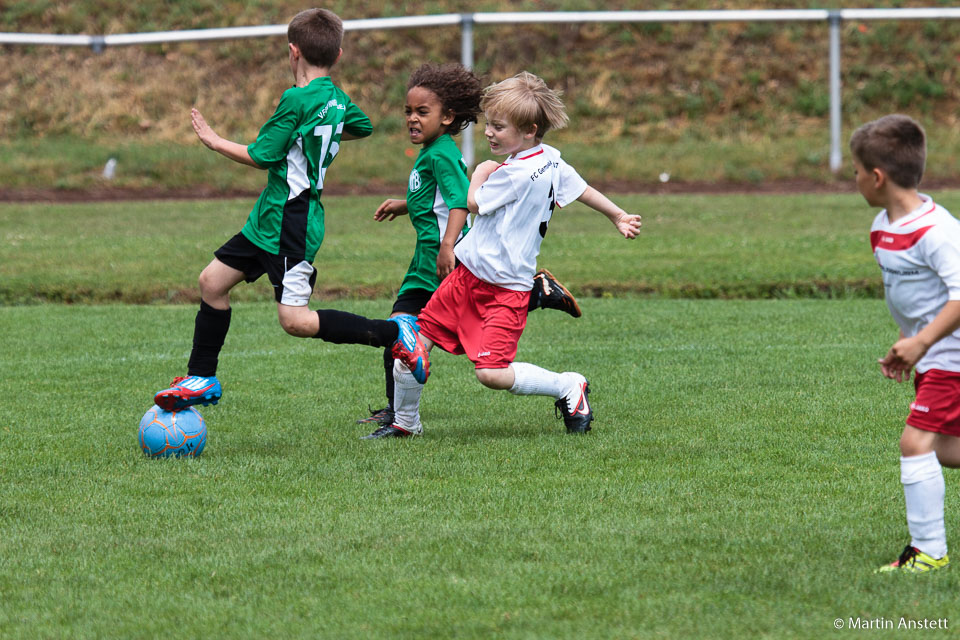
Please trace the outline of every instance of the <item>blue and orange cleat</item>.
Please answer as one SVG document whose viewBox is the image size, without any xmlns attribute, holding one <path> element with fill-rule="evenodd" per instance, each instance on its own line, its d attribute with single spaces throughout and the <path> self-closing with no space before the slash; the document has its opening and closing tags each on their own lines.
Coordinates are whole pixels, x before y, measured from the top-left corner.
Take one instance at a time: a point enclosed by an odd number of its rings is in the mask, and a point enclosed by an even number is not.
<svg viewBox="0 0 960 640">
<path fill-rule="evenodd" d="M 411 315 L 400 315 L 389 319 L 398 326 L 399 334 L 391 349 L 392 355 L 406 365 L 420 384 L 424 384 L 429 376 L 429 354 L 421 339 L 416 318 Z"/>
<path fill-rule="evenodd" d="M 172 382 L 170 387 L 156 393 L 154 399 L 155 404 L 167 411 L 173 411 L 180 410 L 189 406 L 200 404 L 204 405 L 217 404 L 222 395 L 221 385 L 215 376 L 208 377 L 196 376 L 188 376 L 186 377 L 176 377 Z"/>
</svg>

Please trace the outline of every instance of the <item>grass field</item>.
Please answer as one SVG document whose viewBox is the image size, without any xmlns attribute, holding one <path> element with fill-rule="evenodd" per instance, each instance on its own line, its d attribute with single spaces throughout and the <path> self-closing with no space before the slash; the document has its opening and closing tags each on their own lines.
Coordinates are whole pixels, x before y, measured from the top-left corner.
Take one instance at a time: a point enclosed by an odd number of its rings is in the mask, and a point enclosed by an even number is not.
<svg viewBox="0 0 960 640">
<path fill-rule="evenodd" d="M 897 553 L 906 540 L 895 446 L 910 389 L 882 381 L 873 363 L 894 333 L 880 301 L 676 301 L 631 299 L 586 301 L 583 320 L 543 311 L 533 315 L 518 357 L 557 369 L 576 368 L 590 376 L 597 419 L 593 434 L 567 437 L 547 398 L 520 398 L 479 388 L 465 360 L 439 354 L 424 399 L 425 436 L 415 441 L 368 443 L 357 439 L 368 430 L 352 421 L 380 396 L 379 354 L 373 350 L 293 340 L 276 328 L 271 304 L 240 306 L 220 369 L 226 388 L 223 404 L 203 410 L 210 428 L 207 449 L 198 461 L 148 461 L 136 449 L 136 424 L 154 392 L 185 360 L 193 310 L 183 306 L 37 306 L 0 309 L 4 342 L 2 391 L 0 466 L 0 637 L 181 637 L 468 638 L 827 637 L 836 618 L 945 618 L 955 609 L 956 572 L 917 578 L 874 576 L 871 570 Z M 348 309 L 375 315 L 387 301 L 344 301 Z M 956 479 L 948 475 L 948 505 L 956 501 Z M 959 524 L 952 508 L 946 525 L 955 533 Z"/>
<path fill-rule="evenodd" d="M 879 279 L 866 236 L 874 214 L 857 194 L 797 195 L 694 195 L 624 196 L 615 198 L 628 210 L 645 216 L 643 235 L 633 243 L 621 240 L 604 217 L 576 204 L 554 215 L 539 261 L 582 294 L 646 293 L 670 297 L 843 297 L 880 295 Z M 223 200 L 65 204 L 0 204 L 0 295 L 0 304 L 18 304 L 42 301 L 155 303 L 196 299 L 196 278 L 217 247 L 242 227 L 253 200 Z M 382 196 L 325 198 L 328 235 L 317 257 L 318 288 L 325 296 L 393 296 L 409 262 L 414 238 L 411 226 L 404 218 L 390 223 L 373 223 L 372 216 Z M 239 288 L 234 295 L 241 300 L 271 300 L 272 292 L 264 282 Z M 948 209 L 960 212 L 960 191 L 945 191 L 932 194 Z"/>
<path fill-rule="evenodd" d="M 0 274 L 5 306 L 0 307 L 0 580 L 0 638 L 818 638 L 847 635 L 851 623 L 952 620 L 960 578 L 953 570 L 923 577 L 875 576 L 872 570 L 898 553 L 906 539 L 896 445 L 911 388 L 881 379 L 875 363 L 897 333 L 887 310 L 865 281 L 878 277 L 864 236 L 872 213 L 852 196 L 618 197 L 645 215 L 645 238 L 628 244 L 575 208 L 558 217 L 544 244 L 543 262 L 578 289 L 595 287 L 606 295 L 582 298 L 583 319 L 543 310 L 532 314 L 517 358 L 558 370 L 578 369 L 590 377 L 597 420 L 591 435 L 567 436 L 548 398 L 521 398 L 480 388 L 466 360 L 437 352 L 423 404 L 424 437 L 409 441 L 363 443 L 356 417 L 382 401 L 380 354 L 374 349 L 293 339 L 283 334 L 259 284 L 240 295 L 219 371 L 226 390 L 222 404 L 202 410 L 210 428 L 207 448 L 198 460 L 146 461 L 136 447 L 136 425 L 155 391 L 183 371 L 195 308 L 146 293 L 188 288 L 213 248 L 241 225 L 249 202 L 0 206 Z M 375 225 L 367 218 L 374 199 L 340 199 L 320 266 L 322 282 L 371 294 L 318 303 L 373 316 L 385 314 L 409 252 L 406 224 Z M 77 292 L 78 301 L 139 300 L 152 304 L 14 304 L 56 299 L 43 289 Z M 947 529 L 957 539 L 957 476 L 947 471 Z M 682 295 L 764 293 L 779 299 L 677 299 Z M 198 234 L 189 240 L 167 241 L 171 228 Z M 956 211 L 956 192 L 937 198 Z M 903 637 L 895 630 L 870 632 L 871 637 Z"/>
</svg>

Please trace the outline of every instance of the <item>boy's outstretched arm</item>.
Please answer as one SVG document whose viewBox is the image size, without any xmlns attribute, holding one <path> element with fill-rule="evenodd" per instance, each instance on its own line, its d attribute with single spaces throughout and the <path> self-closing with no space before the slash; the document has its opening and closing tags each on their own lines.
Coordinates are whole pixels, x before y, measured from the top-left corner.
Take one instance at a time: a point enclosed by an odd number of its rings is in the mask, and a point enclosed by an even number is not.
<svg viewBox="0 0 960 640">
<path fill-rule="evenodd" d="M 949 300 L 931 322 L 913 337 L 903 337 L 902 332 L 900 338 L 890 349 L 886 356 L 878 360 L 882 372 L 885 377 L 901 382 L 909 380 L 911 370 L 935 343 L 956 331 L 960 326 L 960 300 Z"/>
<path fill-rule="evenodd" d="M 234 161 L 260 169 L 263 169 L 253 161 L 244 145 L 226 140 L 219 136 L 206 122 L 202 114 L 194 107 L 191 111 L 191 122 L 194 130 L 204 145 Z"/>
<path fill-rule="evenodd" d="M 628 214 L 604 195 L 592 187 L 588 186 L 577 200 L 605 215 L 617 228 L 620 233 L 627 239 L 634 239 L 639 233 L 642 224 L 640 215 Z"/>
</svg>

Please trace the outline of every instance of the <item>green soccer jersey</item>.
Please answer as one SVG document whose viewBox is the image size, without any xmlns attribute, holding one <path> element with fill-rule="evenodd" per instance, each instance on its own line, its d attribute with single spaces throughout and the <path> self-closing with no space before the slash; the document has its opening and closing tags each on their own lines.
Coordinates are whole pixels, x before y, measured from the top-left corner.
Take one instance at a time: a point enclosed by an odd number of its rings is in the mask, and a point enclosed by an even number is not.
<svg viewBox="0 0 960 640">
<path fill-rule="evenodd" d="M 329 77 L 319 77 L 304 87 L 292 87 L 284 92 L 274 114 L 262 127 L 255 142 L 246 147 L 255 164 L 268 170 L 267 185 L 261 193 L 241 232 L 252 242 L 271 254 L 288 256 L 312 262 L 322 242 L 324 234 L 324 210 L 320 200 L 326 170 L 337 155 L 342 134 L 346 132 L 356 137 L 365 137 L 372 133 L 371 121 Z"/>
<path fill-rule="evenodd" d="M 440 244 L 446 230 L 450 209 L 467 209 L 467 194 L 469 183 L 466 166 L 461 153 L 450 134 L 443 134 L 432 142 L 422 147 L 409 177 L 408 188 L 406 199 L 408 212 L 417 235 L 415 252 L 408 271 L 400 288 L 400 294 L 409 289 L 436 290 L 440 282 L 436 272 Z M 469 230 L 465 224 L 463 233 Z"/>
</svg>

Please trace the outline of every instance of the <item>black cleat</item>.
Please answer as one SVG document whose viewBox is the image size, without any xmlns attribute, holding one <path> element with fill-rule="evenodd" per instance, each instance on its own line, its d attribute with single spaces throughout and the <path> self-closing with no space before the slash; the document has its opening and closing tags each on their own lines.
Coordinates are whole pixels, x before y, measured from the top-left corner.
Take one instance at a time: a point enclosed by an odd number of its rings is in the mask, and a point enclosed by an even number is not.
<svg viewBox="0 0 960 640">
<path fill-rule="evenodd" d="M 568 433 L 585 433 L 591 430 L 590 423 L 595 419 L 588 401 L 590 391 L 588 382 L 584 377 L 578 374 L 569 374 L 577 377 L 576 386 L 569 392 L 555 402 L 555 413 L 558 420 L 562 417 Z"/>
<path fill-rule="evenodd" d="M 359 419 L 355 422 L 359 424 L 376 423 L 381 426 L 388 426 L 392 424 L 394 419 L 394 412 L 392 408 L 388 406 L 378 410 L 368 409 L 371 415 L 367 417 Z"/>
<path fill-rule="evenodd" d="M 419 431 L 409 431 L 395 425 L 385 425 L 380 427 L 370 434 L 361 437 L 361 439 L 399 438 L 404 437 L 419 435 L 422 433 L 422 429 Z"/>
<path fill-rule="evenodd" d="M 529 304 L 528 312 L 538 308 L 562 310 L 575 318 L 582 317 L 582 312 L 576 299 L 547 269 L 540 269 L 534 277 L 534 284 Z"/>
</svg>

